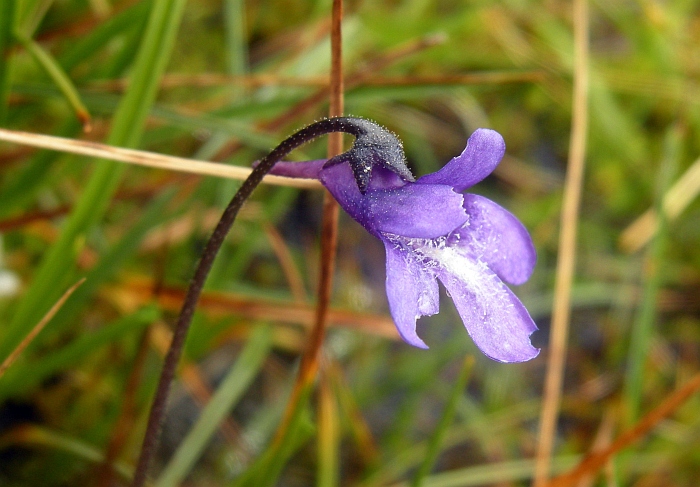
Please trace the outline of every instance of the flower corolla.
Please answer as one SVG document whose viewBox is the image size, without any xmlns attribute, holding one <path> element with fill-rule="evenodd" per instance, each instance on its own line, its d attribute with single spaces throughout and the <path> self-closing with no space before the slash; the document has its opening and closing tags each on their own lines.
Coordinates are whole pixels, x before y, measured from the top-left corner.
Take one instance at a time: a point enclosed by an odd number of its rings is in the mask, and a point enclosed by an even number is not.
<svg viewBox="0 0 700 487">
<path fill-rule="evenodd" d="M 435 173 L 425 175 L 414 181 L 403 161 L 399 171 L 369 148 L 363 154 L 364 165 L 360 169 L 344 154 L 329 161 L 279 162 L 271 173 L 286 176 L 319 179 L 348 214 L 384 244 L 386 253 L 386 289 L 390 311 L 399 333 L 407 343 L 420 348 L 429 348 L 416 332 L 416 319 L 438 313 L 439 308 L 438 279 L 444 285 L 473 341 L 485 355 L 499 362 L 522 362 L 536 357 L 540 351 L 531 345 L 530 336 L 537 328 L 525 307 L 505 283 L 520 285 L 530 277 L 536 261 L 536 253 L 528 232 L 514 215 L 487 198 L 462 192 L 482 180 L 493 171 L 504 155 L 505 144 L 500 134 L 490 129 L 478 129 L 471 135 L 463 152 Z M 361 183 L 357 173 L 369 174 Z M 367 164 L 367 157 L 376 159 Z"/>
</svg>

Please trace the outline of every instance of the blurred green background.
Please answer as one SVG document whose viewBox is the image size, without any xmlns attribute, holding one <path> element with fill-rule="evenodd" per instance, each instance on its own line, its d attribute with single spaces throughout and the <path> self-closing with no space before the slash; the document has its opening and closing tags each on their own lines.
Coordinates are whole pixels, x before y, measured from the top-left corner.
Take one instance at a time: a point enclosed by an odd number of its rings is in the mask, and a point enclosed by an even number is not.
<svg viewBox="0 0 700 487">
<path fill-rule="evenodd" d="M 532 339 L 544 352 L 528 364 L 498 364 L 482 356 L 471 342 L 449 298 L 443 295 L 442 313 L 418 323 L 430 351 L 414 349 L 396 339 L 384 294 L 384 252 L 381 245 L 343 214 L 323 378 L 318 395 L 305 408 L 294 437 L 277 457 L 270 485 L 528 486 L 536 448 L 558 242 L 559 218 L 571 127 L 574 21 L 569 2 L 419 0 L 382 2 L 346 1 L 343 28 L 346 113 L 376 120 L 401 136 L 414 174 L 433 172 L 462 150 L 471 131 L 484 126 L 502 133 L 508 153 L 496 172 L 473 189 L 514 212 L 533 234 L 539 262 L 531 281 L 515 289 L 541 328 Z M 138 451 L 169 328 L 206 238 L 239 182 L 136 167 L 0 142 L 0 358 L 7 356 L 64 292 L 83 275 L 87 280 L 0 381 L 0 486 L 126 485 Z M 568 355 L 553 471 L 567 471 L 595 444 L 607 444 L 692 376 L 700 367 L 700 214 L 698 177 L 679 189 L 673 185 L 700 156 L 700 2 L 640 0 L 590 3 L 590 120 Z M 0 125 L 4 128 L 68 137 L 247 167 L 291 132 L 328 114 L 330 0 L 1 0 L 0 13 Z M 320 191 L 261 186 L 241 214 L 216 262 L 190 336 L 153 475 L 154 485 L 239 485 L 257 470 L 284 411 L 312 318 L 319 257 Z M 613 461 L 590 485 L 691 486 L 700 485 L 700 400 L 693 396 L 674 415 Z M 623 232 L 650 208 L 661 208 L 666 194 L 688 199 L 688 208 L 660 220 L 657 233 Z M 325 157 L 325 139 L 294 153 L 296 159 Z M 318 455 L 317 441 L 324 433 L 330 450 Z M 468 379 L 463 358 L 476 357 Z M 216 390 L 217 408 L 202 408 Z M 232 409 L 220 428 L 214 418 Z M 315 407 L 326 398 L 326 417 Z M 324 430 L 322 417 L 339 427 Z"/>
</svg>

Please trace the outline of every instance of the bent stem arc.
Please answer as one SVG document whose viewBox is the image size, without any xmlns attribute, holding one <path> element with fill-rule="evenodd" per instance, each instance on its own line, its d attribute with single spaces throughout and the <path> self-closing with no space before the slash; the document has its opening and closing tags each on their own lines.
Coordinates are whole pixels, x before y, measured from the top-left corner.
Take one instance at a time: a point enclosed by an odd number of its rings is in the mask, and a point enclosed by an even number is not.
<svg viewBox="0 0 700 487">
<path fill-rule="evenodd" d="M 283 141 L 262 159 L 243 183 L 224 211 L 205 247 L 187 291 L 174 331 L 170 347 L 166 355 L 149 415 L 145 434 L 131 487 L 142 487 L 146 480 L 149 467 L 157 447 L 169 392 L 191 322 L 203 288 L 216 256 L 238 213 L 243 204 L 274 165 L 296 148 L 320 136 L 334 132 L 345 132 L 356 137 L 350 150 L 330 160 L 325 164 L 350 163 L 359 188 L 363 193 L 371 174 L 373 161 L 382 162 L 373 157 L 367 157 L 368 153 L 392 153 L 394 165 L 386 167 L 405 179 L 412 180 L 412 176 L 405 164 L 405 157 L 399 140 L 388 131 L 369 121 L 350 117 L 338 117 L 318 121 L 298 131 Z"/>
</svg>

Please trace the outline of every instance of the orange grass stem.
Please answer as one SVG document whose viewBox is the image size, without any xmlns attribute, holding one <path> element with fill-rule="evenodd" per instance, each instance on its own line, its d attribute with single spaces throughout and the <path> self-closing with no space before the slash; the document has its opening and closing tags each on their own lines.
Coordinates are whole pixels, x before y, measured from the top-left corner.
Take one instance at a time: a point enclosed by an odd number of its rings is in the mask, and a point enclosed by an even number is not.
<svg viewBox="0 0 700 487">
<path fill-rule="evenodd" d="M 0 365 L 0 377 L 2 377 L 6 371 L 44 328 L 61 308 L 77 288 L 85 282 L 85 278 L 82 278 L 67 290 L 49 310 L 44 316 Z"/>
<path fill-rule="evenodd" d="M 323 216 L 321 234 L 321 262 L 317 300 L 314 318 L 314 325 L 310 334 L 308 347 L 302 357 L 299 372 L 281 424 L 275 437 L 274 444 L 280 445 L 289 429 L 292 420 L 302 398 L 306 396 L 305 392 L 316 377 L 319 367 L 321 348 L 324 339 L 328 319 L 330 298 L 332 287 L 332 279 L 335 267 L 335 254 L 337 246 L 337 226 L 339 214 L 339 206 L 326 189 L 323 202 Z M 343 9 L 341 0 L 334 0 L 332 10 L 331 43 L 331 76 L 329 116 L 342 116 L 344 102 L 343 97 L 342 54 L 341 30 Z M 327 154 L 329 158 L 342 153 L 342 133 L 329 134 Z"/>
<path fill-rule="evenodd" d="M 624 433 L 606 449 L 589 454 L 570 472 L 555 478 L 543 485 L 547 487 L 564 487 L 573 485 L 581 479 L 598 471 L 617 453 L 645 435 L 662 420 L 674 412 L 689 398 L 700 389 L 700 372 L 664 400 L 661 404 L 647 414 L 631 429 Z"/>
</svg>

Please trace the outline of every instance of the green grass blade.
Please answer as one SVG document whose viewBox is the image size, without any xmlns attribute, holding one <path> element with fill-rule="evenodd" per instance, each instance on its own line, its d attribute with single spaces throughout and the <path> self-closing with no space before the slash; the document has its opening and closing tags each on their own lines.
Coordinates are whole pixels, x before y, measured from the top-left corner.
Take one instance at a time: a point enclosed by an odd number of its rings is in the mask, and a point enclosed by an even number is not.
<svg viewBox="0 0 700 487">
<path fill-rule="evenodd" d="M 472 370 L 475 361 L 473 356 L 468 356 L 465 360 L 459 375 L 443 412 L 429 442 L 427 451 L 423 461 L 411 484 L 414 487 L 419 487 L 424 485 L 424 481 L 426 477 L 431 471 L 440 452 L 441 445 L 448 428 L 452 423 L 460 397 L 463 394 Z"/>
<path fill-rule="evenodd" d="M 181 443 L 172 458 L 154 484 L 155 487 L 174 487 L 180 484 L 201 455 L 222 421 L 231 411 L 240 399 L 257 374 L 270 351 L 272 339 L 272 329 L 268 326 L 258 326 L 251 336 L 235 364 L 223 380 L 202 412 L 201 416 Z"/>
<path fill-rule="evenodd" d="M 160 195 L 147 207 L 139 218 L 119 241 L 103 255 L 97 265 L 90 270 L 86 277 L 86 281 L 69 299 L 53 319 L 52 328 L 53 332 L 59 331 L 70 324 L 84 308 L 89 300 L 104 282 L 111 279 L 138 250 L 141 243 L 147 232 L 157 225 L 163 223 L 163 212 L 166 206 L 170 202 L 176 191 L 172 189 L 167 191 Z"/>
<path fill-rule="evenodd" d="M 644 368 L 649 352 L 649 348 L 654 330 L 654 324 L 656 320 L 658 295 L 661 287 L 663 262 L 668 225 L 663 210 L 663 197 L 671 183 L 673 175 L 676 171 L 681 151 L 681 131 L 678 126 L 674 126 L 667 134 L 665 145 L 665 154 L 659 169 L 659 185 L 655 200 L 655 207 L 659 216 L 658 230 L 654 236 L 646 256 L 647 264 L 645 268 L 650 269 L 649 274 L 645 276 L 645 282 L 643 287 L 642 300 L 637 318 L 634 323 L 631 337 L 625 383 L 625 395 L 627 410 L 627 420 L 632 424 L 637 421 L 641 404 L 644 376 Z"/>
<path fill-rule="evenodd" d="M 37 193 L 47 182 L 51 173 L 50 169 L 56 161 L 64 155 L 60 152 L 44 151 L 39 151 L 26 163 L 22 167 L 14 177 L 6 182 L 0 189 L 0 218 L 5 217 L 17 209 L 24 207 L 36 198 Z M 61 129 L 56 130 L 58 135 L 64 137 L 72 137 L 79 131 L 79 127 L 74 119 L 69 118 Z"/>
<path fill-rule="evenodd" d="M 33 425 L 23 426 L 7 433 L 0 438 L 0 451 L 8 447 L 18 444 L 27 447 L 29 446 L 40 447 L 68 453 L 76 457 L 96 464 L 104 461 L 104 455 L 99 449 L 79 439 L 68 436 L 64 433 Z M 132 468 L 123 462 L 118 462 L 112 465 L 116 471 L 123 479 L 129 479 L 133 473 Z"/>
<path fill-rule="evenodd" d="M 90 116 L 88 111 L 81 99 L 75 86 L 63 69 L 50 54 L 32 39 L 20 33 L 16 33 L 17 38 L 38 64 L 52 80 L 64 96 L 69 104 L 85 127 L 89 127 L 90 120 Z"/>
<path fill-rule="evenodd" d="M 0 357 L 6 357 L 55 299 L 61 288 L 60 284 L 70 275 L 74 267 L 75 255 L 88 229 L 102 218 L 126 168 L 116 163 L 101 161 L 96 167 L 57 241 L 42 262 L 34 276 L 32 285 L 23 299 L 6 331 L 0 346 Z M 136 146 L 140 139 L 148 111 L 153 104 L 160 80 L 169 58 L 186 0 L 159 0 L 154 3 L 143 42 L 137 55 L 129 89 L 120 104 L 114 117 L 112 130 L 107 140 L 109 144 L 130 147 Z"/>
<path fill-rule="evenodd" d="M 35 359 L 30 363 L 17 363 L 14 369 L 9 369 L 0 384 L 0 401 L 12 395 L 32 388 L 41 384 L 42 381 L 49 377 L 81 362 L 87 355 L 136 331 L 144 328 L 159 318 L 160 312 L 156 306 L 147 306 L 130 315 L 107 324 L 95 332 L 84 334 L 59 350 L 44 357 Z"/>
<path fill-rule="evenodd" d="M 248 56 L 245 11 L 245 2 L 242 0 L 224 0 L 225 30 L 227 54 L 227 70 L 229 74 L 236 75 L 244 74 L 248 72 Z"/>
<path fill-rule="evenodd" d="M 279 439 L 273 437 L 272 442 L 254 464 L 240 477 L 235 480 L 231 485 L 235 487 L 263 487 L 276 485 L 277 480 L 288 460 L 310 437 L 315 429 L 309 418 L 308 409 L 308 402 L 313 387 L 307 387 L 301 391 L 283 438 Z"/>
<path fill-rule="evenodd" d="M 133 29 L 135 25 L 139 25 L 148 14 L 149 9 L 152 5 L 152 1 L 144 1 L 136 4 L 115 15 L 93 30 L 87 35 L 79 40 L 64 52 L 58 59 L 65 70 L 69 71 L 82 62 L 84 62 L 105 46 L 109 41 L 128 30 Z"/>
<path fill-rule="evenodd" d="M 0 11 L 0 125 L 6 122 L 8 111 L 8 101 L 11 79 L 11 69 L 12 57 L 10 52 L 10 48 L 13 43 L 13 34 L 15 26 L 16 13 L 16 0 L 5 0 Z"/>
</svg>

